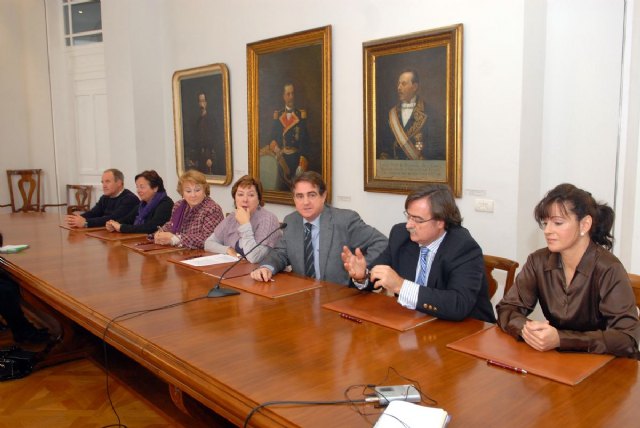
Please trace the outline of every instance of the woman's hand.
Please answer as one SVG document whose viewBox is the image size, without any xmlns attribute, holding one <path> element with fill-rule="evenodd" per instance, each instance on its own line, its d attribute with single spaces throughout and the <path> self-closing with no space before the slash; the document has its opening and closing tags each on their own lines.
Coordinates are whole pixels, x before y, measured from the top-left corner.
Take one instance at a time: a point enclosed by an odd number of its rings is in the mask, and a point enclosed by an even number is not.
<svg viewBox="0 0 640 428">
<path fill-rule="evenodd" d="M 249 210 L 241 207 L 238 207 L 235 212 L 235 217 L 237 222 L 241 225 L 243 225 L 250 222 L 250 214 Z"/>
<path fill-rule="evenodd" d="M 526 322 L 521 332 L 521 336 L 529 346 L 539 351 L 546 351 L 558 348 L 560 344 L 559 335 L 557 329 L 552 326 L 546 321 L 526 321 Z"/>
</svg>

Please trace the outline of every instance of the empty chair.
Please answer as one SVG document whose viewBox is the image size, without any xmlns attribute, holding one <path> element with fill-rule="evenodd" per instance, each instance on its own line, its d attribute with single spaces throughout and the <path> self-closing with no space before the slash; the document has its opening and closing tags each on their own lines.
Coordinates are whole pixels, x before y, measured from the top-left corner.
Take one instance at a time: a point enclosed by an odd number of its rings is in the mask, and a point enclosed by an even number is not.
<svg viewBox="0 0 640 428">
<path fill-rule="evenodd" d="M 73 185 L 69 184 L 66 186 L 67 190 L 67 198 L 68 202 L 67 207 L 67 213 L 72 214 L 75 212 L 85 212 L 90 210 L 91 206 L 91 198 L 93 189 L 93 185 Z"/>
<path fill-rule="evenodd" d="M 628 274 L 632 288 L 634 292 L 637 306 L 640 307 L 640 275 L 632 274 Z"/>
<path fill-rule="evenodd" d="M 497 281 L 495 279 L 492 274 L 494 269 L 502 270 L 507 272 L 504 289 L 504 294 L 506 294 L 513 284 L 515 277 L 515 272 L 519 265 L 518 262 L 508 259 L 500 257 L 488 255 L 484 255 L 484 259 L 485 269 L 489 287 L 489 297 L 492 298 L 498 287 Z"/>
<path fill-rule="evenodd" d="M 18 212 L 41 211 L 41 181 L 42 169 L 22 169 L 20 170 L 7 170 L 7 178 L 9 187 L 10 199 L 10 204 L 0 205 L 0 207 L 6 207 L 10 206 L 13 213 Z M 20 207 L 17 206 L 21 203 Z"/>
</svg>

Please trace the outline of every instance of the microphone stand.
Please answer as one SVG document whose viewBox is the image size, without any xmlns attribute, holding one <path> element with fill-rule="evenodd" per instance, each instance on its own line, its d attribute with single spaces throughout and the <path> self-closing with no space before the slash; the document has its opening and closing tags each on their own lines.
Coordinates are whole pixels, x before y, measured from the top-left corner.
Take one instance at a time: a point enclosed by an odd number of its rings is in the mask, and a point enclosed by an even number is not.
<svg viewBox="0 0 640 428">
<path fill-rule="evenodd" d="M 233 295 L 237 295 L 241 293 L 235 289 L 224 288 L 220 287 L 221 282 L 224 278 L 225 273 L 226 274 L 243 260 L 245 260 L 248 255 L 257 248 L 267 239 L 277 231 L 285 229 L 288 225 L 286 223 L 282 223 L 278 228 L 272 231 L 252 248 L 248 252 L 244 254 L 236 261 L 223 271 L 215 286 L 208 292 L 207 297 L 210 298 L 223 297 Z"/>
</svg>

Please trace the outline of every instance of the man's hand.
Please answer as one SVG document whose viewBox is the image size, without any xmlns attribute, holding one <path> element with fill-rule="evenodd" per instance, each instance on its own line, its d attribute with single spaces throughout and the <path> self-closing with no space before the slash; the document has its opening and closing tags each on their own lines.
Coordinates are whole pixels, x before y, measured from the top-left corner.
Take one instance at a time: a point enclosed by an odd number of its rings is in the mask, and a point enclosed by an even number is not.
<svg viewBox="0 0 640 428">
<path fill-rule="evenodd" d="M 354 255 L 347 246 L 343 246 L 343 250 L 341 256 L 345 269 L 351 278 L 359 282 L 365 280 L 366 265 L 366 261 L 360 249 L 356 248 Z"/>
<path fill-rule="evenodd" d="M 550 325 L 549 325 L 548 321 L 526 321 L 526 322 L 521 332 L 521 336 L 529 346 L 539 351 L 546 351 L 555 349 L 560 346 L 560 341 L 557 329 Z"/>
<path fill-rule="evenodd" d="M 270 282 L 272 278 L 272 274 L 271 270 L 265 267 L 260 267 L 260 268 L 253 270 L 250 274 L 250 275 L 254 280 L 259 281 L 266 282 Z"/>
<path fill-rule="evenodd" d="M 85 218 L 79 215 L 76 214 L 66 215 L 66 224 L 70 227 L 79 228 L 83 228 L 86 222 Z"/>
<path fill-rule="evenodd" d="M 105 225 L 106 229 L 110 232 L 120 232 L 120 228 L 121 224 L 114 220 L 109 220 Z"/>
<path fill-rule="evenodd" d="M 404 281 L 404 279 L 397 274 L 389 265 L 375 265 L 370 272 L 370 281 L 375 282 L 375 287 L 383 287 L 387 290 L 395 294 L 399 294 L 401 288 Z"/>
</svg>

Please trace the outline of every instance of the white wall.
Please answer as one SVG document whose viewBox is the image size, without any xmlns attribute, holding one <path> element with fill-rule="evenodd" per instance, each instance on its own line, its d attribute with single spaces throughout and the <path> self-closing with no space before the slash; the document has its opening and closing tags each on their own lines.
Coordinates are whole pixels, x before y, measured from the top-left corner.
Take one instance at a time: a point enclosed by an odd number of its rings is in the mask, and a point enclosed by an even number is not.
<svg viewBox="0 0 640 428">
<path fill-rule="evenodd" d="M 102 3 L 109 127 L 109 152 L 111 164 L 124 170 L 131 188 L 133 175 L 146 168 L 157 168 L 171 192 L 176 183 L 171 80 L 174 71 L 223 61 L 229 67 L 234 178 L 248 172 L 246 43 L 326 25 L 332 25 L 333 205 L 358 210 L 365 220 L 387 233 L 392 224 L 402 220 L 403 195 L 363 192 L 363 104 L 362 42 L 455 24 L 464 23 L 463 86 L 463 197 L 458 201 L 466 224 L 486 252 L 523 261 L 527 254 L 542 244 L 530 210 L 544 192 L 559 182 L 574 181 L 613 205 L 614 200 L 621 69 L 623 0 L 410 0 L 399 4 L 382 0 L 326 1 L 299 0 L 293 12 L 283 13 L 277 1 L 150 0 L 111 0 Z M 2 71 L 21 83 L 15 86 L 0 81 L 0 88 L 18 102 L 0 101 L 3 113 L 2 140 L 30 140 L 38 102 L 35 80 L 43 76 L 23 74 L 28 64 L 23 61 L 14 67 L 2 60 Z M 24 34 L 27 28 L 43 24 L 31 10 L 41 13 L 42 3 L 37 0 L 0 2 L 2 15 L 3 55 L 22 59 L 22 52 L 29 49 L 41 64 L 47 48 L 36 31 L 32 37 Z M 66 64 L 59 58 L 65 50 L 53 42 L 50 47 L 55 77 L 53 86 L 57 153 L 65 153 L 75 133 L 69 124 L 69 101 L 64 99 Z M 631 126 L 623 138 L 630 146 L 629 154 L 637 153 L 637 103 L 631 100 L 628 107 Z M 481 213 L 473 210 L 474 194 L 495 200 L 495 213 Z M 213 195 L 226 212 L 231 210 L 230 187 L 213 186 Z M 622 247 L 628 263 L 638 251 L 638 236 Z M 11 151 L 12 163 L 22 160 L 36 162 L 29 150 Z M 622 195 L 637 202 L 635 175 Z M 626 205 L 626 219 L 635 226 L 636 203 Z M 269 205 L 280 218 L 292 210 L 291 206 Z M 59 173 L 72 180 L 72 164 Z M 60 6 L 56 0 L 46 2 L 49 12 Z M 4 144 L 0 168 L 7 164 Z M 52 38 L 61 26 L 49 26 Z M 626 171 L 638 167 L 635 156 Z M 628 54 L 637 59 L 637 47 Z M 42 137 L 37 144 L 50 144 Z"/>
<path fill-rule="evenodd" d="M 45 18 L 43 4 L 38 1 L 7 0 L 0 3 L 0 105 L 0 203 L 6 204 L 10 201 L 5 169 L 41 168 L 44 172 L 42 183 L 44 190 L 46 203 L 57 203 L 56 186 L 56 173 L 52 132 L 52 122 L 49 84 Z"/>
</svg>

